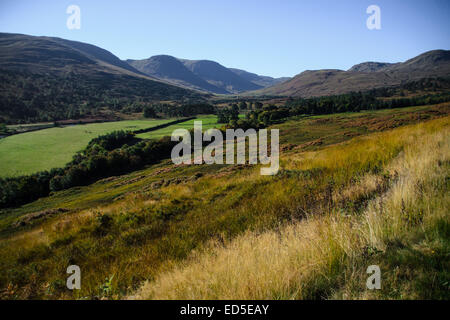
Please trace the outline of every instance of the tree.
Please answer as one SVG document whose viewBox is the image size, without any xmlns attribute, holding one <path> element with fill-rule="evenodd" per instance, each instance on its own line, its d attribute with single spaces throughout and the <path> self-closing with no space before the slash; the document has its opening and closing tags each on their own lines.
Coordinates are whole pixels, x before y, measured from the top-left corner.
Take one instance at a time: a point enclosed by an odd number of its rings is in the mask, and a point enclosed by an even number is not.
<svg viewBox="0 0 450 320">
<path fill-rule="evenodd" d="M 6 124 L 2 123 L 0 123 L 0 134 L 5 134 L 7 133 L 7 129 Z"/>
<path fill-rule="evenodd" d="M 262 108 L 263 107 L 263 103 L 259 102 L 255 102 L 254 105 L 255 105 L 255 109 L 258 110 Z"/>
<path fill-rule="evenodd" d="M 230 120 L 238 120 L 239 118 L 239 110 L 237 105 L 235 103 L 232 107 L 231 111 L 230 112 Z"/>
<path fill-rule="evenodd" d="M 220 123 L 228 123 L 229 119 L 228 121 L 227 111 L 226 113 L 227 110 L 219 110 L 217 113 L 218 118 L 217 122 Z"/>
<path fill-rule="evenodd" d="M 147 107 L 149 106 L 145 107 L 144 112 L 144 117 L 147 118 L 156 118 L 157 116 L 156 112 L 155 111 L 152 107 Z"/>
</svg>

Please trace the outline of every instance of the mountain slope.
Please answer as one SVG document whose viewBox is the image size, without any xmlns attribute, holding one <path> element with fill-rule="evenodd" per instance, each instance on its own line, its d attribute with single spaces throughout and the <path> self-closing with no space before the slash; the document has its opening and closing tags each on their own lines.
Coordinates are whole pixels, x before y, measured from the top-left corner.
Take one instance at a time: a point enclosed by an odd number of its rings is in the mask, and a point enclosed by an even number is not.
<svg viewBox="0 0 450 320">
<path fill-rule="evenodd" d="M 222 94 L 229 93 L 225 90 L 217 87 L 207 82 L 185 67 L 184 64 L 174 57 L 167 55 L 158 55 L 142 60 L 127 60 L 127 63 L 144 74 L 179 85 L 199 90 Z"/>
<path fill-rule="evenodd" d="M 145 74 L 170 83 L 193 89 L 219 94 L 231 94 L 240 93 L 245 91 L 261 89 L 278 82 L 274 79 L 269 77 L 262 77 L 242 70 L 234 69 L 229 69 L 216 62 L 207 60 L 196 60 L 178 59 L 174 57 L 166 55 L 158 55 L 142 60 L 127 60 L 127 63 L 136 69 Z"/>
<path fill-rule="evenodd" d="M 0 33 L 0 122 L 35 121 L 48 121 L 97 115 L 100 109 L 114 111 L 138 101 L 144 102 L 193 99 L 201 99 L 202 95 L 191 91 L 164 83 L 143 74 L 104 49 L 88 44 L 56 38 L 27 36 L 29 35 Z"/>
<path fill-rule="evenodd" d="M 0 67 L 10 70 L 23 70 L 35 73 L 63 73 L 70 70 L 76 72 L 82 70 L 76 70 L 75 66 L 80 68 L 90 66 L 82 72 L 93 72 L 102 71 L 112 73 L 117 73 L 128 74 L 138 76 L 144 75 L 109 52 L 101 48 L 89 44 L 57 38 L 45 37 L 37 37 L 25 35 L 15 34 L 0 33 Z"/>
<path fill-rule="evenodd" d="M 288 80 L 291 79 L 288 77 L 274 78 L 267 76 L 261 76 L 254 73 L 248 72 L 244 70 L 232 68 L 228 68 L 230 70 L 246 80 L 251 82 L 262 87 L 269 87 Z"/>
<path fill-rule="evenodd" d="M 279 83 L 289 80 L 289 77 L 275 78 L 267 76 L 261 76 L 244 70 L 233 68 L 227 68 L 214 61 L 206 60 L 194 60 L 180 59 L 167 55 L 157 55 L 147 59 L 137 60 L 127 60 L 126 62 L 136 69 L 145 74 L 170 83 L 189 88 L 219 94 L 233 94 L 270 87 Z"/>
<path fill-rule="evenodd" d="M 393 65 L 392 63 L 369 62 L 368 62 L 364 62 L 353 66 L 347 71 L 354 72 L 375 72 L 383 69 Z"/>
<path fill-rule="evenodd" d="M 216 62 L 208 60 L 192 60 L 180 59 L 181 62 L 190 70 L 195 74 L 214 86 L 224 89 L 230 93 L 238 93 L 251 90 L 256 90 L 262 88 L 262 86 L 257 85 L 247 80 L 233 72 L 232 71 Z"/>
<path fill-rule="evenodd" d="M 425 78 L 436 77 L 450 77 L 450 51 L 444 50 L 433 50 L 420 55 L 405 62 L 392 64 L 371 62 L 359 64 L 354 66 L 347 71 L 332 69 L 309 71 L 304 71 L 290 80 L 272 87 L 248 93 L 250 95 L 274 95 L 297 96 L 307 97 L 340 94 L 355 91 L 362 91 L 380 87 L 399 85 L 403 82 Z"/>
<path fill-rule="evenodd" d="M 127 63 L 121 60 L 117 57 L 108 51 L 99 47 L 90 44 L 74 41 L 67 40 L 58 38 L 49 38 L 51 40 L 67 46 L 80 51 L 86 56 L 96 61 L 114 66 L 119 68 L 124 69 L 136 74 L 141 74 L 141 72 L 131 66 Z"/>
</svg>

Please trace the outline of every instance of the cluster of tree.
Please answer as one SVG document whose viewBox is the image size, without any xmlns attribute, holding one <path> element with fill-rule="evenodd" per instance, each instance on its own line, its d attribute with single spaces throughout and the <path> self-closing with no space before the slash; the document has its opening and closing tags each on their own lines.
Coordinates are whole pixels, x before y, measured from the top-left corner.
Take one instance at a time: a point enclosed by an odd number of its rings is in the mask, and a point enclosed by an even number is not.
<svg viewBox="0 0 450 320">
<path fill-rule="evenodd" d="M 188 104 L 192 101 L 202 101 L 203 97 L 192 91 L 144 79 L 123 75 L 103 74 L 93 77 L 85 75 L 71 73 L 64 75 L 45 74 L 45 75 L 5 70 L 0 70 L 0 122 L 15 123 L 50 121 L 69 119 L 76 119 L 84 117 L 94 116 L 104 109 L 119 111 L 125 108 L 139 108 L 139 104 L 133 104 L 137 101 L 150 104 L 159 101 L 173 100 L 182 103 Z"/>
<path fill-rule="evenodd" d="M 83 151 L 76 154 L 71 162 L 63 168 L 40 172 L 32 175 L 10 178 L 0 178 L 0 207 L 7 207 L 16 206 L 33 201 L 40 197 L 46 196 L 51 192 L 77 186 L 89 184 L 99 179 L 111 176 L 123 174 L 170 157 L 171 151 L 177 142 L 172 142 L 168 136 L 157 141 L 153 140 L 143 140 L 134 139 L 134 133 L 119 131 L 93 139 Z"/>
<path fill-rule="evenodd" d="M 250 128 L 261 129 L 266 127 L 272 124 L 280 122 L 284 119 L 292 115 L 290 109 L 285 107 L 278 107 L 274 105 L 266 105 L 260 109 L 254 110 L 249 111 L 246 115 L 245 119 L 238 119 L 234 118 L 229 121 L 226 127 L 235 129 L 237 128 L 246 129 Z"/>
<path fill-rule="evenodd" d="M 229 123 L 233 121 L 237 121 L 239 118 L 239 108 L 237 104 L 234 104 L 230 106 L 230 107 L 218 109 L 217 114 L 218 118 L 217 123 Z"/>
<path fill-rule="evenodd" d="M 2 123 L 0 123 L 0 135 L 7 135 L 9 132 L 7 127 L 6 124 Z"/>
<path fill-rule="evenodd" d="M 363 110 L 374 110 L 390 108 L 398 108 L 411 106 L 433 104 L 448 101 L 450 100 L 450 93 L 434 94 L 414 97 L 393 99 L 378 99 L 374 91 L 353 93 L 343 95 L 320 97 L 316 98 L 289 100 L 286 105 L 289 108 L 294 110 L 293 114 L 327 114 L 345 112 L 357 112 Z"/>
<path fill-rule="evenodd" d="M 121 112 L 126 114 L 139 113 L 143 112 L 146 106 L 145 104 L 141 102 L 142 103 L 137 102 L 133 102 L 125 106 L 120 110 Z"/>
<path fill-rule="evenodd" d="M 52 177 L 59 173 L 62 169 L 52 169 L 54 170 L 41 172 L 32 175 L 10 178 L 0 178 L 0 208 L 16 206 L 36 200 L 40 197 L 47 196 L 50 192 L 49 182 Z"/>
<path fill-rule="evenodd" d="M 381 97 L 404 96 L 406 92 L 413 92 L 411 93 L 424 92 L 422 93 L 430 92 L 445 91 L 450 89 L 450 78 L 445 78 L 439 77 L 437 78 L 427 78 L 405 82 L 398 86 L 383 87 L 372 89 L 366 92 L 377 97 Z"/>
<path fill-rule="evenodd" d="M 387 93 L 383 90 L 376 89 L 363 93 L 359 92 L 333 96 L 329 96 L 305 99 L 291 99 L 287 101 L 286 105 L 282 106 L 267 105 L 260 109 L 253 110 L 247 113 L 245 119 L 233 119 L 225 117 L 219 118 L 223 123 L 227 123 L 227 127 L 234 128 L 263 128 L 275 123 L 278 123 L 289 117 L 301 115 L 316 115 L 337 113 L 344 112 L 358 112 L 362 110 L 373 110 L 435 104 L 450 101 L 450 93 L 431 94 L 406 98 L 388 99 L 378 99 L 376 95 Z"/>
<path fill-rule="evenodd" d="M 215 109 L 213 105 L 205 103 L 190 103 L 178 105 L 164 104 L 157 103 L 159 104 L 153 104 L 150 108 L 157 114 L 161 114 L 167 117 L 186 117 L 201 114 L 215 114 Z"/>
<path fill-rule="evenodd" d="M 95 148 L 99 148 L 108 151 L 110 151 L 120 147 L 126 144 L 133 144 L 137 142 L 137 140 L 134 133 L 127 131 L 120 130 L 118 131 L 114 131 L 110 133 L 104 134 L 106 135 L 101 135 L 91 140 L 88 144 L 85 150 L 85 153 L 88 153 Z"/>
<path fill-rule="evenodd" d="M 400 85 L 397 91 L 401 90 L 402 92 L 405 90 L 412 92 L 431 91 L 431 92 L 442 91 L 450 89 L 450 78 L 445 78 L 440 77 L 436 78 L 427 78 L 416 80 L 410 81 Z M 395 89 L 390 88 L 390 91 L 394 93 L 392 95 L 396 95 Z"/>
<path fill-rule="evenodd" d="M 144 110 L 143 114 L 145 118 L 156 118 L 158 117 L 156 112 L 154 108 L 152 107 L 148 106 L 144 108 Z"/>
</svg>

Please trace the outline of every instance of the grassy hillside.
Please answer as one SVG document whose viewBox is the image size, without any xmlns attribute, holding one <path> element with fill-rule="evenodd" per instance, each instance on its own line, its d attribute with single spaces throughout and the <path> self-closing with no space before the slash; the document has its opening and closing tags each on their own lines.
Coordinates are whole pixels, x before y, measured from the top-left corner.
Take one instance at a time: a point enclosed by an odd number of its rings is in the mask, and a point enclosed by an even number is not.
<svg viewBox="0 0 450 320">
<path fill-rule="evenodd" d="M 133 298 L 154 299 L 397 299 L 448 299 L 450 239 L 450 203 L 448 195 L 448 179 L 450 171 L 450 143 L 449 118 L 423 125 L 401 129 L 357 140 L 347 145 L 332 147 L 317 153 L 295 156 L 285 166 L 286 170 L 305 172 L 318 168 L 326 168 L 337 174 L 336 180 L 341 181 L 346 167 L 358 177 L 356 182 L 330 191 L 327 204 L 318 208 L 282 206 L 291 214 L 291 222 L 279 225 L 275 230 L 261 232 L 249 231 L 233 240 L 224 242 L 214 241 L 204 250 L 195 252 L 188 259 L 144 285 Z M 382 290 L 369 291 L 365 287 L 367 275 L 366 270 L 369 265 L 379 265 L 382 271 Z M 290 178 L 277 194 L 261 201 L 280 206 L 280 198 L 286 201 L 286 192 L 305 182 Z M 383 164 L 379 173 L 362 169 L 373 161 Z M 359 208 L 352 204 L 368 199 L 367 206 Z"/>
<path fill-rule="evenodd" d="M 85 148 L 90 140 L 100 135 L 117 130 L 128 130 L 132 131 L 152 127 L 169 122 L 173 120 L 167 119 L 162 120 L 136 120 L 112 122 L 99 123 L 52 128 L 9 136 L 0 140 L 0 177 L 15 176 L 34 173 L 38 171 L 46 170 L 63 166 L 70 161 L 75 153 Z"/>
<path fill-rule="evenodd" d="M 128 296 L 140 298 L 339 298 L 348 297 L 405 298 L 448 297 L 447 257 L 449 253 L 448 214 L 449 130 L 449 103 L 437 106 L 408 108 L 294 119 L 279 126 L 282 145 L 280 171 L 276 176 L 260 176 L 258 166 L 197 165 L 193 166 L 175 166 L 167 161 L 127 175 L 105 179 L 92 185 L 62 191 L 19 208 L 0 211 L 0 257 L 2 298 L 123 298 Z M 369 294 L 364 288 L 368 264 L 380 264 L 383 274 L 383 291 Z M 78 264 L 82 271 L 82 289 L 73 293 L 65 289 L 66 269 L 69 264 Z"/>
</svg>

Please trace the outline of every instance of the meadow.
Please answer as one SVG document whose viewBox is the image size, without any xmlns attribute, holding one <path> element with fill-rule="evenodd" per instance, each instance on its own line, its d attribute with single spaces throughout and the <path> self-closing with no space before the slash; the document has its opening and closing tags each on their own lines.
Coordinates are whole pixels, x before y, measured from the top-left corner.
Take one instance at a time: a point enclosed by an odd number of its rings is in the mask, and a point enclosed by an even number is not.
<svg viewBox="0 0 450 320">
<path fill-rule="evenodd" d="M 151 127 L 163 124 L 174 120 L 172 119 L 165 119 L 161 120 L 134 120 L 75 125 L 51 128 L 9 136 L 0 140 L 0 177 L 8 177 L 29 174 L 54 168 L 62 167 L 71 160 L 73 155 L 86 147 L 90 140 L 100 135 L 108 133 L 117 130 L 128 130 L 132 131 Z"/>
<path fill-rule="evenodd" d="M 448 298 L 449 212 L 448 181 L 450 158 L 449 103 L 433 106 L 311 117 L 295 118 L 273 127 L 280 129 L 281 152 L 280 171 L 276 176 L 260 176 L 258 166 L 238 165 L 174 165 L 166 161 L 126 175 L 104 179 L 88 186 L 61 191 L 21 207 L 0 211 L 0 268 L 5 271 L 0 275 L 0 294 L 3 299 L 37 298 L 240 299 L 423 298 Z M 366 269 L 369 264 L 379 264 L 383 275 L 382 290 L 369 292 L 365 289 Z M 83 273 L 81 290 L 72 292 L 65 288 L 66 269 L 69 264 L 79 264 Z"/>
<path fill-rule="evenodd" d="M 222 126 L 222 124 L 217 124 L 217 115 L 199 115 L 196 119 L 169 126 L 161 129 L 149 132 L 138 134 L 137 137 L 143 139 L 157 139 L 166 136 L 171 136 L 172 132 L 177 129 L 185 129 L 189 130 L 194 128 L 194 121 L 202 121 L 202 129 L 205 130 Z"/>
<path fill-rule="evenodd" d="M 161 119 L 159 120 L 130 120 L 89 124 L 74 125 L 61 127 L 56 127 L 18 134 L 7 137 L 0 140 L 0 177 L 10 177 L 34 173 L 45 170 L 62 167 L 70 161 L 75 153 L 84 149 L 92 138 L 117 130 L 132 131 L 149 128 L 167 123 L 176 119 Z M 158 139 L 164 136 L 170 136 L 174 130 L 179 128 L 192 129 L 194 124 L 194 120 L 183 122 L 153 131 L 137 134 L 137 137 L 143 139 Z M 217 124 L 217 116 L 213 115 L 199 115 L 195 121 L 202 121 L 204 130 L 221 126 L 221 124 Z"/>
</svg>

